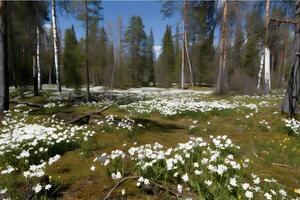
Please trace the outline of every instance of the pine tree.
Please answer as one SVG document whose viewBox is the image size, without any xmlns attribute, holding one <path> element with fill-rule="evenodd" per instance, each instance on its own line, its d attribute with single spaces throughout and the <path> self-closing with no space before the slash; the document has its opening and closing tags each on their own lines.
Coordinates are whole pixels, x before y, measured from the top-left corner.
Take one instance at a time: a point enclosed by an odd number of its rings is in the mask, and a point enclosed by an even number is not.
<svg viewBox="0 0 300 200">
<path fill-rule="evenodd" d="M 80 66 L 80 61 L 81 55 L 80 57 L 79 51 L 78 42 L 76 38 L 74 27 L 72 25 L 72 28 L 69 28 L 65 30 L 65 45 L 63 55 L 63 60 L 64 70 L 65 74 L 64 81 L 67 87 L 74 87 L 77 91 L 80 87 L 80 77 L 78 71 L 78 70 Z"/>
<path fill-rule="evenodd" d="M 163 86 L 170 87 L 174 79 L 173 79 L 175 71 L 175 52 L 172 36 L 172 31 L 170 26 L 167 26 L 164 35 L 162 43 L 162 52 L 160 58 L 161 67 L 164 75 L 165 80 L 163 82 Z"/>
<path fill-rule="evenodd" d="M 134 16 L 134 15 L 130 18 L 129 23 L 129 25 L 126 31 L 125 36 L 125 41 L 126 49 L 128 57 L 128 70 L 129 78 L 131 85 L 136 86 L 141 86 L 142 84 L 142 79 L 145 65 L 146 65 L 145 47 L 146 45 L 146 34 L 144 30 L 144 27 L 141 16 Z"/>
<path fill-rule="evenodd" d="M 154 55 L 154 38 L 152 29 L 151 28 L 149 36 L 147 38 L 146 56 L 147 62 L 145 75 L 145 79 L 144 82 L 149 83 L 153 83 L 154 85 Z"/>
<path fill-rule="evenodd" d="M 98 55 L 99 69 L 97 70 L 98 74 L 98 79 L 100 80 L 100 84 L 104 84 L 104 78 L 103 76 L 105 68 L 107 64 L 107 35 L 105 30 L 104 27 L 101 27 L 99 31 L 100 32 L 99 35 L 99 52 L 97 52 Z M 101 76 L 102 74 L 102 78 Z"/>
</svg>

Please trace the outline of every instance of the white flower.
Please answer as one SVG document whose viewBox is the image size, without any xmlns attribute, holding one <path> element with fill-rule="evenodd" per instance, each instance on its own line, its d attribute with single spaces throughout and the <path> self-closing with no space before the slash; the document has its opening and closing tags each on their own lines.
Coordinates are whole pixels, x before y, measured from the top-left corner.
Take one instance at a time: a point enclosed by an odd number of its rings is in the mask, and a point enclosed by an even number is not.
<svg viewBox="0 0 300 200">
<path fill-rule="evenodd" d="M 272 200 L 272 195 L 268 193 L 265 193 L 264 196 L 265 196 L 267 200 Z"/>
<path fill-rule="evenodd" d="M 248 199 L 252 199 L 253 197 L 253 192 L 249 191 L 247 191 L 246 190 L 245 195 Z"/>
<path fill-rule="evenodd" d="M 205 184 L 210 187 L 212 185 L 212 181 L 211 180 L 207 180 L 203 182 L 205 183 Z"/>
<path fill-rule="evenodd" d="M 246 190 L 251 186 L 247 183 L 243 183 L 245 184 L 242 184 L 242 188 L 245 190 Z"/>
<path fill-rule="evenodd" d="M 95 166 L 91 166 L 90 169 L 91 171 L 95 171 L 96 167 Z"/>
<path fill-rule="evenodd" d="M 51 184 L 47 184 L 45 187 L 46 191 L 47 190 L 51 189 L 52 185 Z"/>
<path fill-rule="evenodd" d="M 197 175 L 201 175 L 202 173 L 202 171 L 196 170 L 193 172 Z"/>
<path fill-rule="evenodd" d="M 258 176 L 257 178 L 253 180 L 254 184 L 259 184 L 260 182 L 260 178 Z"/>
<path fill-rule="evenodd" d="M 0 194 L 5 194 L 7 191 L 6 187 L 5 189 L 1 189 L 0 192 Z"/>
<path fill-rule="evenodd" d="M 230 185 L 236 187 L 237 185 L 237 183 L 236 178 L 230 178 Z"/>
<path fill-rule="evenodd" d="M 188 182 L 189 180 L 188 174 L 187 173 L 182 176 L 182 180 L 185 182 Z"/>
<path fill-rule="evenodd" d="M 279 189 L 279 194 L 285 197 L 287 196 L 287 194 L 285 190 L 281 189 L 280 191 Z"/>
<path fill-rule="evenodd" d="M 177 187 L 177 189 L 179 193 L 182 193 L 182 189 L 183 189 L 182 185 L 178 184 Z"/>
<path fill-rule="evenodd" d="M 124 189 L 123 188 L 121 192 L 123 196 L 124 195 L 126 194 L 126 190 Z"/>
<path fill-rule="evenodd" d="M 111 176 L 113 180 L 116 180 L 122 178 L 122 176 L 120 172 L 118 170 L 116 173 L 112 173 Z"/>
<path fill-rule="evenodd" d="M 42 190 L 42 186 L 39 184 L 37 184 L 37 185 L 33 187 L 33 190 L 36 192 L 34 193 L 38 193 Z"/>
</svg>

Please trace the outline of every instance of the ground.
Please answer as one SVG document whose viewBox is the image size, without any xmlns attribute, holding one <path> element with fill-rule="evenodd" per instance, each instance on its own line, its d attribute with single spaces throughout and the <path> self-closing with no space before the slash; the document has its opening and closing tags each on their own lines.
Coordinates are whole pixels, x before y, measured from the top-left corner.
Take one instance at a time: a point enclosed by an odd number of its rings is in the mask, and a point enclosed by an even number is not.
<svg viewBox="0 0 300 200">
<path fill-rule="evenodd" d="M 170 91 L 163 89 L 133 89 L 125 91 L 105 91 L 101 88 L 93 88 L 93 93 L 108 100 L 97 103 L 72 103 L 64 101 L 71 96 L 62 96 L 57 94 L 49 89 L 44 89 L 41 96 L 35 98 L 29 93 L 22 98 L 16 98 L 19 94 L 15 91 L 11 91 L 11 98 L 17 101 L 11 104 L 12 115 L 19 115 L 25 110 L 33 110 L 27 115 L 25 124 L 36 124 L 39 120 L 51 118 L 68 122 L 77 117 L 89 113 L 109 108 L 99 114 L 91 115 L 84 130 L 90 132 L 86 139 L 81 140 L 70 148 L 56 149 L 50 149 L 56 153 L 49 154 L 43 159 L 47 160 L 58 153 L 62 157 L 51 165 L 45 167 L 45 173 L 50 179 L 46 181 L 56 189 L 46 198 L 73 199 L 100 199 L 105 197 L 109 191 L 118 181 L 112 180 L 111 176 L 107 171 L 107 167 L 93 160 L 104 153 L 108 153 L 116 149 L 127 151 L 129 147 L 136 145 L 159 143 L 167 147 L 173 147 L 180 143 L 188 141 L 192 137 L 200 137 L 209 140 L 210 136 L 227 135 L 240 149 L 237 156 L 240 160 L 249 159 L 248 176 L 253 172 L 262 178 L 274 179 L 285 188 L 291 198 L 297 198 L 300 186 L 300 137 L 289 129 L 284 121 L 286 117 L 280 113 L 279 109 L 282 99 L 283 91 L 275 91 L 272 95 L 262 96 L 243 96 L 235 95 L 215 96 L 211 88 L 195 88 L 181 92 L 177 90 Z M 29 191 L 36 183 L 36 178 L 33 182 L 19 177 L 26 169 L 20 162 L 13 166 L 12 162 L 6 160 L 4 153 L 0 160 L 0 170 L 6 169 L 8 164 L 17 169 L 11 173 L 1 173 L 5 181 L 0 182 L 0 189 L 6 189 L 13 191 L 19 191 L 20 184 L 26 183 L 27 189 L 22 191 L 39 199 L 40 196 Z M 164 192 L 158 193 L 141 189 L 136 186 L 136 180 L 127 180 L 111 194 L 114 199 L 170 199 Z M 36 108 L 23 104 L 27 101 L 44 107 Z M 202 101 L 204 105 L 204 110 L 196 103 Z M 121 189 L 126 189 L 126 194 L 121 195 Z M 18 181 L 10 181 L 14 177 L 18 177 Z M 2 124 L 2 130 L 8 127 Z M 23 195 L 16 195 L 16 199 Z M 13 112 L 16 108 L 20 111 Z M 10 125 L 13 130 L 15 125 Z M 80 124 L 86 124 L 84 120 Z M 263 199 L 258 196 L 257 199 Z"/>
</svg>

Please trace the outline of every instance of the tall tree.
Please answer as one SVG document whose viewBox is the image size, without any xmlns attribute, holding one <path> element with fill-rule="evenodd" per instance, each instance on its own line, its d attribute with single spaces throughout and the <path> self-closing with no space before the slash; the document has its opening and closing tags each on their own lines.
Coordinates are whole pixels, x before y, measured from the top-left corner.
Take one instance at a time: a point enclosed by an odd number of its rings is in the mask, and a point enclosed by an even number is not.
<svg viewBox="0 0 300 200">
<path fill-rule="evenodd" d="M 165 31 L 162 43 L 162 52 L 160 56 L 160 66 L 163 80 L 161 80 L 164 87 L 165 86 L 170 87 L 173 81 L 173 75 L 175 71 L 175 57 L 174 46 L 172 36 L 171 26 L 167 26 Z"/>
<path fill-rule="evenodd" d="M 270 0 L 266 0 L 265 15 L 266 13 L 265 20 L 265 24 L 266 36 L 265 40 L 264 57 L 264 77 L 265 85 L 264 83 L 265 89 L 265 93 L 267 93 L 268 94 L 271 88 L 271 73 L 270 69 L 271 63 L 270 59 L 271 59 L 269 43 L 269 31 L 270 13 Z"/>
<path fill-rule="evenodd" d="M 145 63 L 146 59 L 145 58 L 146 34 L 144 30 L 144 25 L 141 17 L 133 15 L 130 19 L 129 21 L 129 25 L 126 31 L 125 36 L 125 41 L 128 58 L 129 70 L 130 81 L 131 85 L 137 86 L 141 86 Z"/>
<path fill-rule="evenodd" d="M 225 89 L 226 85 L 225 80 L 225 74 L 227 58 L 227 20 L 228 16 L 227 14 L 228 8 L 228 4 L 227 0 L 224 1 L 223 10 L 223 15 L 221 29 L 221 48 L 219 64 L 218 75 L 217 82 L 216 93 L 220 95 L 225 93 Z"/>
<path fill-rule="evenodd" d="M 178 1 L 170 0 L 172 1 L 166 1 L 163 5 L 161 12 L 165 15 L 163 16 L 169 17 L 177 10 L 182 13 L 183 25 L 183 31 L 182 36 L 183 34 L 182 40 L 183 40 L 182 44 L 182 48 L 181 71 L 181 86 L 182 90 L 184 88 L 185 78 L 185 67 L 187 63 L 190 74 L 190 83 L 192 87 L 193 85 L 193 71 L 190 59 L 188 43 L 188 34 L 189 14 L 191 11 L 190 7 L 191 7 L 192 2 L 190 1 L 185 0 L 176 2 Z"/>
<path fill-rule="evenodd" d="M 147 61 L 146 66 L 146 76 L 144 81 L 148 83 L 150 83 L 148 82 L 154 83 L 154 61 L 155 57 L 154 52 L 154 38 L 152 29 L 151 28 L 149 36 L 147 38 L 146 57 Z"/>
<path fill-rule="evenodd" d="M 7 34 L 6 25 L 6 2 L 2 0 L 0 2 L 0 114 L 4 111 L 9 109 L 9 99 L 8 72 L 7 51 L 7 43 L 6 32 Z"/>
<path fill-rule="evenodd" d="M 58 45 L 59 47 L 58 41 L 57 24 L 56 4 L 56 0 L 52 0 L 52 5 L 51 9 L 52 13 L 52 27 L 53 37 L 54 55 L 54 60 L 56 76 L 57 91 L 60 92 L 61 92 L 61 76 L 60 72 L 59 57 L 59 52 Z"/>
<path fill-rule="evenodd" d="M 286 92 L 283 101 L 281 108 L 282 112 L 287 114 L 290 116 L 295 116 L 297 112 L 298 114 L 299 112 L 298 104 L 300 93 L 300 54 L 299 56 L 300 48 L 300 24 L 298 23 L 294 23 L 296 24 L 295 33 L 294 38 L 295 36 L 295 43 L 294 41 L 295 49 L 293 57 L 294 55 L 294 60 L 293 64 L 291 68 L 290 75 Z M 297 19 L 300 19 L 300 0 L 296 0 L 295 5 L 295 11 L 296 11 L 295 15 Z"/>
<path fill-rule="evenodd" d="M 89 29 L 90 23 L 94 21 L 94 20 L 98 21 L 102 20 L 101 11 L 102 10 L 101 1 L 91 1 L 87 0 L 81 1 L 72 1 L 68 0 L 64 5 L 66 10 L 70 13 L 72 13 L 77 19 L 82 21 L 84 23 L 85 29 L 85 57 L 86 77 L 86 92 L 87 90 L 86 97 L 87 101 L 90 101 L 90 69 L 89 50 L 89 44 L 90 46 L 89 37 Z"/>
<path fill-rule="evenodd" d="M 80 58 L 81 58 L 78 45 L 78 42 L 76 38 L 74 27 L 72 25 L 72 27 L 65 30 L 65 42 L 63 56 L 63 63 L 65 75 L 64 82 L 65 82 L 67 87 L 73 87 L 76 89 L 74 90 L 79 90 L 80 86 L 80 77 L 78 73 L 78 70 L 80 66 L 81 61 Z"/>
</svg>

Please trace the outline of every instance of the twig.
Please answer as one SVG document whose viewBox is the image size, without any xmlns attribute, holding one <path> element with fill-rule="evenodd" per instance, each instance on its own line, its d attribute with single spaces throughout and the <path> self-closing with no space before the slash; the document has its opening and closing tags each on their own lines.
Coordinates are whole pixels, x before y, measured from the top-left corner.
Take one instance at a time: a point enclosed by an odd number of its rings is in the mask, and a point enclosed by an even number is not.
<svg viewBox="0 0 300 200">
<path fill-rule="evenodd" d="M 168 188 L 161 185 L 152 181 L 150 181 L 152 184 L 160 188 L 161 189 L 165 190 L 166 191 L 177 199 L 179 199 L 178 195 L 174 192 Z"/>
<path fill-rule="evenodd" d="M 292 167 L 288 165 L 279 163 L 271 163 L 273 164 L 271 165 L 284 167 L 292 169 Z"/>
<path fill-rule="evenodd" d="M 103 200 L 108 200 L 112 192 L 120 185 L 125 181 L 129 179 L 136 179 L 140 177 L 141 176 L 129 176 L 127 177 L 126 177 L 120 180 L 108 193 Z"/>
<path fill-rule="evenodd" d="M 260 157 L 254 152 L 256 151 L 252 151 L 253 154 L 258 158 Z"/>
</svg>

